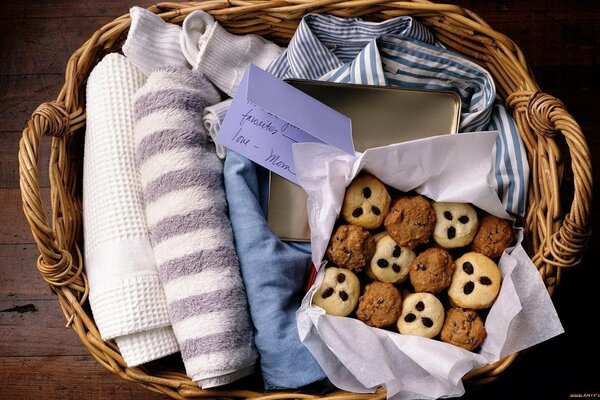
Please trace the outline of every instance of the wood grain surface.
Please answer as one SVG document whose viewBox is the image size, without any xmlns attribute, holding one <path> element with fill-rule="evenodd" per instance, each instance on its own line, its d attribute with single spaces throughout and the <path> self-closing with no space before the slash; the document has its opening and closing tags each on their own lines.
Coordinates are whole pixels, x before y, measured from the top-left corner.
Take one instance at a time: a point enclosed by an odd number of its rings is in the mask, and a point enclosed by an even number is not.
<svg viewBox="0 0 600 400">
<path fill-rule="evenodd" d="M 0 399 L 157 399 L 161 396 L 111 374 L 93 360 L 74 333 L 67 327 L 57 301 L 36 270 L 37 249 L 21 210 L 17 160 L 18 140 L 29 116 L 40 103 L 55 98 L 62 84 L 64 68 L 69 57 L 97 28 L 128 11 L 133 2 L 120 0 L 48 1 L 0 1 L 0 118 Z M 557 1 L 553 0 L 465 0 L 453 2 L 476 12 L 494 28 L 510 37 L 522 48 L 537 81 L 543 90 L 561 99 L 583 128 L 591 150 L 593 169 L 599 170 L 600 150 L 600 3 L 596 0 Z M 582 265 L 566 272 L 553 299 L 565 329 L 565 334 L 539 345 L 520 355 L 515 363 L 495 381 L 482 386 L 467 386 L 466 399 L 564 399 L 579 395 L 600 395 L 600 381 L 597 376 L 600 353 L 598 342 L 598 295 L 600 244 L 594 234 Z M 43 140 L 40 173 L 44 197 L 48 195 L 47 163 L 49 152 L 49 140 Z M 565 179 L 564 201 L 570 201 L 572 179 L 569 175 Z M 598 209 L 594 206 L 593 229 L 600 228 Z M 598 198 L 599 179 L 594 178 L 594 199 Z M 139 0 L 138 5 L 149 6 L 151 1 Z"/>
</svg>

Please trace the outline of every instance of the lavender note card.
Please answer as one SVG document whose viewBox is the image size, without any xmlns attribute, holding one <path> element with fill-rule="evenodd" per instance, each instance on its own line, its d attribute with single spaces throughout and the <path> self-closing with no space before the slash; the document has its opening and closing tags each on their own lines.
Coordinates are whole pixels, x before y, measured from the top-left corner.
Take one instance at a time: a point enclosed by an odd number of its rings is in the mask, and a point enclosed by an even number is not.
<svg viewBox="0 0 600 400">
<path fill-rule="evenodd" d="M 254 65 L 250 64 L 246 71 L 226 116 L 216 137 L 216 142 L 244 156 L 291 181 L 297 183 L 292 151 L 292 143 L 314 142 L 328 144 L 351 155 L 355 155 L 352 137 L 352 131 L 350 119 Z"/>
</svg>

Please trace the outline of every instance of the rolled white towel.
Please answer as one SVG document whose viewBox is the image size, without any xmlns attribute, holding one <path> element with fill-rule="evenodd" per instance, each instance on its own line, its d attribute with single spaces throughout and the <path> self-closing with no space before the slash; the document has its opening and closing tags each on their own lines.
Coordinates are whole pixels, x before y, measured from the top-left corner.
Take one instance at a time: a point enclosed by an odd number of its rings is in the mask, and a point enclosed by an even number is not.
<svg viewBox="0 0 600 400">
<path fill-rule="evenodd" d="M 85 265 L 90 291 L 89 299 L 95 321 L 104 340 L 115 339 L 127 366 L 135 366 L 177 352 L 178 345 L 170 325 L 164 293 L 159 278 L 147 230 L 142 202 L 141 182 L 135 164 L 135 151 L 133 127 L 133 98 L 135 93 L 145 82 L 146 76 L 122 55 L 110 54 L 102 59 L 90 74 L 87 85 L 87 123 L 85 139 L 83 185 L 83 205 Z"/>
</svg>

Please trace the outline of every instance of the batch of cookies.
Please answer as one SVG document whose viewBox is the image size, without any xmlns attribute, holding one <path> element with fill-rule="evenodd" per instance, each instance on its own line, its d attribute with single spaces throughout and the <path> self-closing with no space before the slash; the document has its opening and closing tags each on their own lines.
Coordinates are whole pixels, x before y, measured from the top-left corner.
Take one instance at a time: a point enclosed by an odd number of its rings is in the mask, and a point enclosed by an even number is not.
<svg viewBox="0 0 600 400">
<path fill-rule="evenodd" d="M 346 189 L 339 221 L 332 234 L 325 256 L 327 263 L 323 280 L 313 297 L 313 303 L 330 315 L 355 317 L 372 327 L 388 329 L 401 333 L 437 339 L 474 352 L 487 336 L 483 319 L 500 292 L 502 277 L 496 262 L 506 248 L 513 244 L 515 235 L 510 222 L 475 209 L 471 204 L 434 202 L 421 195 L 396 193 L 373 175 L 362 173 Z"/>
</svg>

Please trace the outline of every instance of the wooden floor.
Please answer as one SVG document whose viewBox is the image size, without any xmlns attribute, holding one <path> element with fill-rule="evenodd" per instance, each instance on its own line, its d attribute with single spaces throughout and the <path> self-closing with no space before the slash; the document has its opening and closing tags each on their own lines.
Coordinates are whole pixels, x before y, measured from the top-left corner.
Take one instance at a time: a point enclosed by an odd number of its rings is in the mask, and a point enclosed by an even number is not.
<svg viewBox="0 0 600 400">
<path fill-rule="evenodd" d="M 55 98 L 61 86 L 67 59 L 98 27 L 127 12 L 131 2 L 119 0 L 51 1 L 20 1 L 0 0 L 0 186 L 0 355 L 0 399 L 152 399 L 161 397 L 109 373 L 93 360 L 71 330 L 67 329 L 56 299 L 38 274 L 35 266 L 38 253 L 27 224 L 22 216 L 18 177 L 17 149 L 21 132 L 33 110 L 42 102 Z M 478 13 L 494 28 L 512 38 L 522 49 L 540 86 L 547 92 L 561 99 L 582 126 L 591 149 L 594 169 L 598 171 L 600 155 L 600 3 L 596 0 L 553 1 L 549 0 L 467 0 L 455 2 Z M 572 394 L 600 394 L 598 328 L 600 242 L 597 235 L 592 238 L 584 263 L 566 274 L 554 299 L 566 333 L 526 352 L 496 381 L 480 387 L 468 387 L 466 398 L 523 399 L 567 399 Z M 43 193 L 48 194 L 47 163 L 50 141 L 43 140 L 41 170 Z M 593 228 L 599 231 L 598 206 L 593 213 Z M 596 200 L 600 181 L 595 178 Z M 150 5 L 149 1 L 140 0 L 140 5 Z M 573 181 L 566 179 L 567 188 Z"/>
</svg>

